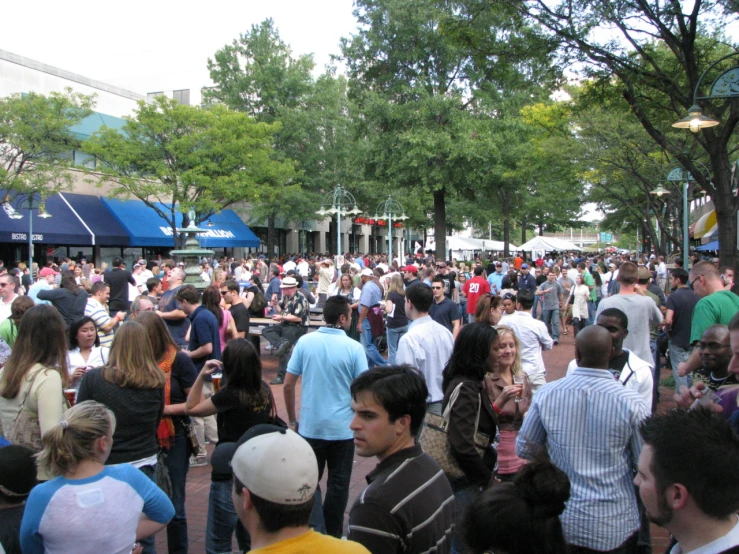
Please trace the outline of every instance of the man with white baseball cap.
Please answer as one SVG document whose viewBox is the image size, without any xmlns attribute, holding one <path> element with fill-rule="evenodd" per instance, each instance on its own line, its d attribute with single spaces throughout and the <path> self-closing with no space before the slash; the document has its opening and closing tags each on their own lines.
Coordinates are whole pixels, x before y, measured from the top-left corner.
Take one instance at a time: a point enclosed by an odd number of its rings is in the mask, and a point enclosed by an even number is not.
<svg viewBox="0 0 739 554">
<path fill-rule="evenodd" d="M 269 425 L 256 425 L 243 436 L 231 462 L 234 479 L 232 498 L 237 515 L 251 537 L 251 552 L 278 553 L 283 552 L 368 554 L 368 550 L 356 542 L 342 540 L 315 532 L 308 526 L 318 482 L 318 467 L 316 457 L 309 443 L 295 432 Z"/>
</svg>

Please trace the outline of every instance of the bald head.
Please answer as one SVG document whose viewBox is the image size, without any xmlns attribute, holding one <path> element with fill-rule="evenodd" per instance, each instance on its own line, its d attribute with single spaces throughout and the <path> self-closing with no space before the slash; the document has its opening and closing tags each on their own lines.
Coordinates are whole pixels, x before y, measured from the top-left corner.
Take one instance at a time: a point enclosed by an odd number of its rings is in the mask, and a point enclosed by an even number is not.
<svg viewBox="0 0 739 554">
<path fill-rule="evenodd" d="M 578 366 L 583 367 L 601 369 L 608 369 L 613 350 L 612 338 L 609 332 L 605 328 L 595 325 L 590 325 L 578 333 L 575 346 L 575 353 Z"/>
</svg>

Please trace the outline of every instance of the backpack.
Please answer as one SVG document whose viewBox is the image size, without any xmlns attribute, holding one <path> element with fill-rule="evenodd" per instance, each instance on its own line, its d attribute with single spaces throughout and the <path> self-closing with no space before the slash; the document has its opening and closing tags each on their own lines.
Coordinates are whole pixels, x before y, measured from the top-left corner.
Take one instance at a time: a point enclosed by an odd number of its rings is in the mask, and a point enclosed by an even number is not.
<svg viewBox="0 0 739 554">
<path fill-rule="evenodd" d="M 258 289 L 254 293 L 254 297 L 251 304 L 249 308 L 251 313 L 256 316 L 261 317 L 264 315 L 264 311 L 267 306 L 267 301 L 262 291 L 256 287 L 254 287 Z"/>
</svg>

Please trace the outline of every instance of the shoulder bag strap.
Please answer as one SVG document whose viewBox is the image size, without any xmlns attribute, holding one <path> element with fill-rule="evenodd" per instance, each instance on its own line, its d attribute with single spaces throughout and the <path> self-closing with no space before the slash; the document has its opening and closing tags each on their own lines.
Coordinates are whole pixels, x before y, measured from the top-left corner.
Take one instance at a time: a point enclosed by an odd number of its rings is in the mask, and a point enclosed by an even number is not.
<svg viewBox="0 0 739 554">
<path fill-rule="evenodd" d="M 443 419 L 442 426 L 445 430 L 450 422 L 451 414 L 451 410 L 459 394 L 459 392 L 464 382 L 460 382 L 455 388 L 450 396 L 449 402 L 443 413 L 442 417 Z"/>
<path fill-rule="evenodd" d="M 16 415 L 13 421 L 14 424 L 21 414 L 26 402 L 32 388 L 34 384 L 36 379 L 41 372 L 45 370 L 43 366 L 41 369 L 37 370 L 29 386 L 19 407 Z"/>
</svg>

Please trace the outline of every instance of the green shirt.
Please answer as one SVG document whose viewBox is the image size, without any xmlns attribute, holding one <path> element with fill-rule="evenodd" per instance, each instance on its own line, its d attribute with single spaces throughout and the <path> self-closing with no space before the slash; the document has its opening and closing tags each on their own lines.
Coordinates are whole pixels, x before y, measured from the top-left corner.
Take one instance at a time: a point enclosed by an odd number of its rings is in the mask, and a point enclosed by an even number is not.
<svg viewBox="0 0 739 554">
<path fill-rule="evenodd" d="M 590 288 L 590 301 L 595 302 L 597 299 L 595 288 L 595 283 L 594 279 L 592 275 L 589 271 L 583 270 L 581 274 L 583 278 L 583 283 Z"/>
<path fill-rule="evenodd" d="M 0 323 L 0 337 L 12 348 L 17 337 L 18 329 L 11 319 L 9 318 Z"/>
<path fill-rule="evenodd" d="M 700 340 L 705 330 L 712 325 L 717 324 L 722 324 L 727 325 L 735 314 L 739 311 L 739 296 L 730 291 L 722 290 L 705 297 L 699 300 L 694 309 L 692 317 L 691 326 L 690 343 L 692 344 Z"/>
</svg>

